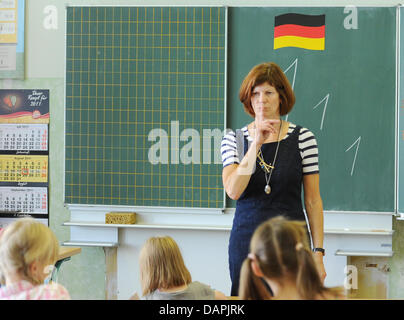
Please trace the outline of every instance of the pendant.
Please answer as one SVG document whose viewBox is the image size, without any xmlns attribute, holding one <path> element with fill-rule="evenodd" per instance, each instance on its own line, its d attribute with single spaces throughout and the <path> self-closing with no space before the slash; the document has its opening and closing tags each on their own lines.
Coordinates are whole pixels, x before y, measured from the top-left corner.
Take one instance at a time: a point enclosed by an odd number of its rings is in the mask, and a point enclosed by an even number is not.
<svg viewBox="0 0 404 320">
<path fill-rule="evenodd" d="M 268 184 L 266 185 L 264 190 L 266 194 L 270 194 L 271 192 L 271 188 Z"/>
</svg>

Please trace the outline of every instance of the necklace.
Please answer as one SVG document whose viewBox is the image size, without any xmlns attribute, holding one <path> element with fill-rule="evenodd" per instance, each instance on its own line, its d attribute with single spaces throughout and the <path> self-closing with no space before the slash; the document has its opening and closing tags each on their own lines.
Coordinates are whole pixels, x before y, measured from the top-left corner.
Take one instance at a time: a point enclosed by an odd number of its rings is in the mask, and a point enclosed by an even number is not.
<svg viewBox="0 0 404 320">
<path fill-rule="evenodd" d="M 271 192 L 271 188 L 269 184 L 271 177 L 273 171 L 275 167 L 275 162 L 277 157 L 280 141 L 280 134 L 282 126 L 282 122 L 281 120 L 280 128 L 278 134 L 278 140 L 277 145 L 274 157 L 272 164 L 267 164 L 264 159 L 263 156 L 261 147 L 257 156 L 259 160 L 259 164 L 263 171 L 264 171 L 266 183 L 264 190 L 266 194 L 270 194 Z"/>
</svg>

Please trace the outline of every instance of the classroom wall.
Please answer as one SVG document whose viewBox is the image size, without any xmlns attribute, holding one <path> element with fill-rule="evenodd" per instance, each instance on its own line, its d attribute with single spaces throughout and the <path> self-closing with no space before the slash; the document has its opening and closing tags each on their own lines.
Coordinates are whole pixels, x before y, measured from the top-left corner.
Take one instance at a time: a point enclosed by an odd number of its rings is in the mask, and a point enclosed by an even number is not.
<svg viewBox="0 0 404 320">
<path fill-rule="evenodd" d="M 395 220 L 397 221 L 393 221 L 393 228 L 394 232 L 393 237 L 393 246 L 394 256 L 389 259 L 389 267 L 390 269 L 388 279 L 388 298 L 393 299 L 404 299 L 404 241 L 403 243 L 404 235 L 404 221 Z"/>
<path fill-rule="evenodd" d="M 63 227 L 62 223 L 70 219 L 70 212 L 63 206 L 64 152 L 64 62 L 65 2 L 56 0 L 26 0 L 26 30 L 25 35 L 26 81 L 4 80 L 0 81 L 0 88 L 37 88 L 50 90 L 50 162 L 49 166 L 50 174 L 50 226 L 61 241 L 69 240 L 70 234 L 69 227 Z M 228 232 L 196 231 L 170 231 L 156 230 L 150 231 L 142 230 L 122 229 L 119 234 L 119 239 L 122 244 L 118 249 L 118 299 L 127 299 L 131 293 L 131 289 L 138 291 L 140 287 L 138 281 L 137 256 L 141 243 L 148 237 L 154 234 L 168 234 L 177 239 L 182 247 L 185 259 L 196 280 L 204 281 L 214 283 L 215 278 L 228 277 L 227 264 L 222 263 L 227 260 L 227 250 Z M 72 257 L 71 261 L 63 264 L 58 281 L 66 286 L 74 299 L 104 299 L 106 270 L 104 249 L 97 248 L 83 248 L 81 254 Z M 402 275 L 404 271 L 404 262 L 401 258 L 404 253 L 404 245 L 400 243 L 404 229 L 404 222 L 394 221 L 393 249 L 396 253 L 389 261 L 388 285 L 388 298 L 404 298 L 404 284 Z M 205 5 L 215 5 L 244 6 L 246 1 L 166 1 L 162 0 L 158 1 L 88 1 L 70 0 L 69 5 L 101 4 L 128 5 Z M 387 5 L 396 5 L 397 1 L 357 1 L 305 1 L 306 5 L 320 6 L 325 5 L 366 5 L 370 6 Z M 285 6 L 301 5 L 301 1 L 284 1 L 249 1 L 250 6 L 270 5 Z M 52 11 L 57 13 L 57 21 L 48 19 Z M 222 285 L 219 289 L 227 292 L 230 284 L 227 279 L 228 285 Z M 215 248 L 215 253 L 209 256 L 210 248 Z M 53 24 L 57 28 L 49 28 Z"/>
</svg>

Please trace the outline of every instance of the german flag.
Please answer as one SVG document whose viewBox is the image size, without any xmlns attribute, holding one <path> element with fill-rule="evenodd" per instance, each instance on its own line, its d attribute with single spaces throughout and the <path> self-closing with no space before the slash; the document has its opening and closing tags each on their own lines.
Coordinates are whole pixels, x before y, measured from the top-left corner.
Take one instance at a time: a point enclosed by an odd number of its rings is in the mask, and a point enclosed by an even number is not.
<svg viewBox="0 0 404 320">
<path fill-rule="evenodd" d="M 291 13 L 280 15 L 275 17 L 274 38 L 274 50 L 285 47 L 295 47 L 313 50 L 325 50 L 325 14 L 321 15 L 308 15 Z"/>
</svg>

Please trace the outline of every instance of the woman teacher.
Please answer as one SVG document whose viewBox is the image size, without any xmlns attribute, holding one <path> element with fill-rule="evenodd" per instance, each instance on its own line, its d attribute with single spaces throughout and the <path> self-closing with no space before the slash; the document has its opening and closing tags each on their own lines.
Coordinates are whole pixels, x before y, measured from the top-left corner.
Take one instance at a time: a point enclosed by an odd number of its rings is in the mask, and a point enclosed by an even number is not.
<svg viewBox="0 0 404 320">
<path fill-rule="evenodd" d="M 302 186 L 304 191 L 304 202 L 310 230 L 315 260 L 322 280 L 326 277 L 323 261 L 323 208 L 319 185 L 318 148 L 314 135 L 308 129 L 280 119 L 290 112 L 295 102 L 295 96 L 288 80 L 278 65 L 271 62 L 260 64 L 252 68 L 243 81 L 238 94 L 246 112 L 255 119 L 239 131 L 239 135 L 231 131 L 224 136 L 221 147 L 223 167 L 222 175 L 224 187 L 229 197 L 237 201 L 235 214 L 229 242 L 229 265 L 232 284 L 231 295 L 237 297 L 241 264 L 248 254 L 250 240 L 255 229 L 263 222 L 274 216 L 282 215 L 288 219 L 305 221 L 301 196 Z"/>
</svg>

